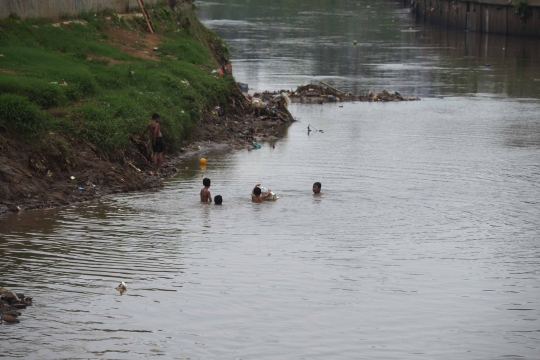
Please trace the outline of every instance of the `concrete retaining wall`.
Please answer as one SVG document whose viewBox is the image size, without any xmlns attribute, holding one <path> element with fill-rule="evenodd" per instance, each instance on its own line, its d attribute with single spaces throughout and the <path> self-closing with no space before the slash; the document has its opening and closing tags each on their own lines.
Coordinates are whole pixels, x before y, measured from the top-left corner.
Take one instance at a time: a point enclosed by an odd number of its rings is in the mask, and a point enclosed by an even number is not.
<svg viewBox="0 0 540 360">
<path fill-rule="evenodd" d="M 137 0 L 0 0 L 0 19 L 8 17 L 12 13 L 19 15 L 22 19 L 31 18 L 46 18 L 57 19 L 62 15 L 77 15 L 86 12 L 98 11 L 105 9 L 112 9 L 118 13 L 126 13 L 128 8 L 138 7 Z M 157 3 L 159 0 L 145 0 L 144 2 L 148 5 Z"/>
<path fill-rule="evenodd" d="M 515 13 L 514 4 L 517 0 L 465 0 L 404 0 L 405 3 L 411 6 L 413 13 L 419 19 L 425 22 L 448 27 L 481 32 L 540 37 L 540 0 L 528 0 L 528 5 L 532 15 L 523 20 L 519 15 Z"/>
</svg>

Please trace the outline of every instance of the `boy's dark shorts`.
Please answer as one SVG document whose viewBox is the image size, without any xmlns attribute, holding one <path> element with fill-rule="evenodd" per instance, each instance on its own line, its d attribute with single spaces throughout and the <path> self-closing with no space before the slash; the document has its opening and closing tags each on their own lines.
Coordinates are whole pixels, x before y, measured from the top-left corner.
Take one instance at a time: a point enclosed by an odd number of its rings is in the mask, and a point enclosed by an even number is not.
<svg viewBox="0 0 540 360">
<path fill-rule="evenodd" d="M 155 152 L 160 153 L 164 151 L 164 145 L 163 138 L 161 137 L 157 137 L 156 139 L 156 143 L 157 144 L 153 145 L 153 152 Z"/>
</svg>

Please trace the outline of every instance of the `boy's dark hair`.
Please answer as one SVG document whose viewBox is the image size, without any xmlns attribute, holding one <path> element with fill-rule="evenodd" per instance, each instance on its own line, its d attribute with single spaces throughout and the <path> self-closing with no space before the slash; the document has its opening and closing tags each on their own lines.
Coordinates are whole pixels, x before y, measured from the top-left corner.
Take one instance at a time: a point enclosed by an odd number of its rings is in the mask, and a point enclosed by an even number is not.
<svg viewBox="0 0 540 360">
<path fill-rule="evenodd" d="M 260 195 L 262 191 L 259 187 L 255 187 L 254 192 L 255 195 L 258 196 Z"/>
<path fill-rule="evenodd" d="M 152 117 L 153 121 L 155 119 L 159 119 L 160 118 L 159 114 L 155 113 L 153 113 Z"/>
<path fill-rule="evenodd" d="M 222 203 L 222 196 L 220 195 L 218 195 L 214 197 L 214 201 L 215 205 L 221 205 Z"/>
<path fill-rule="evenodd" d="M 320 182 L 315 182 L 313 185 L 318 187 L 320 190 L 322 186 Z"/>
<path fill-rule="evenodd" d="M 203 184 L 205 187 L 209 187 L 211 183 L 210 179 L 208 178 L 204 178 L 203 180 Z"/>
</svg>

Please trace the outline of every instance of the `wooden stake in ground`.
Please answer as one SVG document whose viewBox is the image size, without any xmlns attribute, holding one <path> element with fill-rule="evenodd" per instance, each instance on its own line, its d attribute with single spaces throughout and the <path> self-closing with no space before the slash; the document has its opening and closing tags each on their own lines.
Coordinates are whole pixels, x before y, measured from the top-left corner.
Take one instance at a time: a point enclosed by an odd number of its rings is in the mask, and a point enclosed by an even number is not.
<svg viewBox="0 0 540 360">
<path fill-rule="evenodd" d="M 153 34 L 154 34 L 154 28 L 152 23 L 151 22 L 150 17 L 146 8 L 144 4 L 143 0 L 137 0 L 142 13 L 145 19 L 150 32 Z"/>
</svg>

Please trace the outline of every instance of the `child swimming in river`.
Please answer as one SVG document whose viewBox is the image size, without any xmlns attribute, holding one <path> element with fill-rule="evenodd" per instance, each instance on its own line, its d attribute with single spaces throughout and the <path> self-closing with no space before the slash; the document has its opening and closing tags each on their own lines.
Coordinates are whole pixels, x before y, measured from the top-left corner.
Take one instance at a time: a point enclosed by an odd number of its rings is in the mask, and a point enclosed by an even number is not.
<svg viewBox="0 0 540 360">
<path fill-rule="evenodd" d="M 258 187 L 262 184 L 256 184 L 253 190 L 252 191 L 252 202 L 256 203 L 260 203 L 264 201 L 271 193 L 271 191 L 269 188 L 263 195 L 260 187 Z"/>
<path fill-rule="evenodd" d="M 204 178 L 203 181 L 204 188 L 200 191 L 201 202 L 206 203 L 210 203 L 212 202 L 212 198 L 209 188 L 211 184 L 211 182 L 209 178 Z"/>
<path fill-rule="evenodd" d="M 315 182 L 313 185 L 312 189 L 315 196 L 320 195 L 322 195 L 321 190 L 322 185 L 321 184 L 320 182 Z"/>
</svg>

